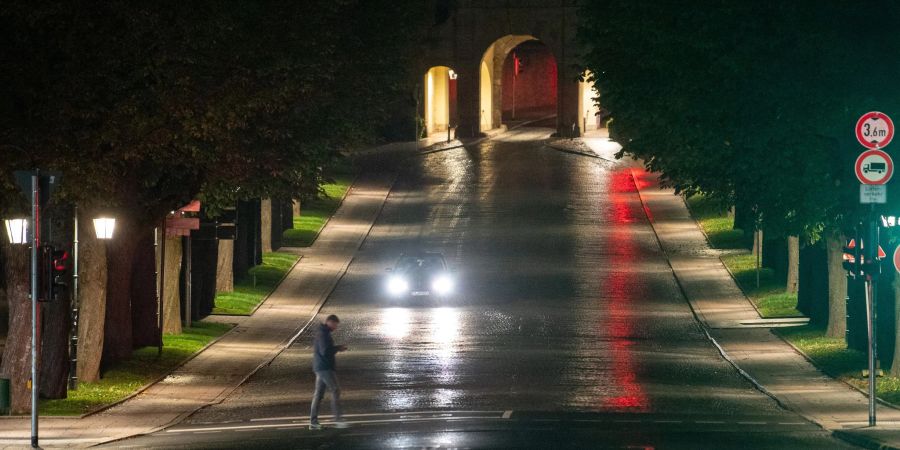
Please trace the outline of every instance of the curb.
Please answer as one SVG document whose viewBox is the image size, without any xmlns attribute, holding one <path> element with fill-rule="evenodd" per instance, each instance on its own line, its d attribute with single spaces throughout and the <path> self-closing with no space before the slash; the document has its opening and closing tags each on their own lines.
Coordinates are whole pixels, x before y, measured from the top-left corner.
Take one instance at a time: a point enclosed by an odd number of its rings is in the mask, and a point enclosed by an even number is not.
<svg viewBox="0 0 900 450">
<path fill-rule="evenodd" d="M 729 274 L 732 279 L 741 292 L 741 293 L 748 302 L 756 311 L 760 318 L 764 318 L 755 302 L 744 292 L 731 269 L 723 260 L 723 255 L 720 254 L 717 258 L 722 265 Z M 685 196 L 680 194 L 681 198 L 692 219 L 695 223 L 705 239 L 709 248 L 713 250 L 724 250 L 714 247 L 709 236 L 699 221 L 695 216 Z M 752 253 L 748 250 L 741 250 Z"/>
<path fill-rule="evenodd" d="M 303 259 L 303 255 L 298 255 L 297 259 L 292 265 L 285 273 L 282 277 L 269 293 L 268 292 L 262 300 L 246 315 L 240 315 L 244 317 L 249 317 L 253 315 L 269 298 L 278 288 L 281 284 L 294 269 L 301 261 Z M 226 314 L 210 314 L 213 315 L 222 316 L 226 316 Z"/>
<path fill-rule="evenodd" d="M 791 411 L 787 406 L 753 377 L 739 366 L 727 353 L 724 349 L 711 334 L 708 326 L 699 316 L 692 302 L 684 289 L 681 281 L 671 264 L 668 253 L 663 246 L 653 220 L 652 215 L 648 214 L 649 209 L 646 204 L 640 190 L 636 182 L 633 168 L 629 173 L 643 210 L 657 241 L 658 246 L 665 257 L 666 263 L 669 267 L 675 281 L 682 296 L 686 302 L 698 326 L 710 342 L 715 346 L 721 357 L 727 361 L 737 372 L 754 386 L 759 391 L 769 397 L 780 407 L 786 410 Z M 804 415 L 800 414 L 804 419 L 822 427 Z"/>
<path fill-rule="evenodd" d="M 208 343 L 167 372 L 156 379 L 141 387 L 136 391 L 128 396 L 116 402 L 102 406 L 95 410 L 90 411 L 77 417 L 79 420 L 105 411 L 121 404 L 136 397 L 154 385 L 162 381 L 189 362 L 197 357 L 204 351 L 214 344 L 233 332 L 239 326 L 233 326 L 228 330 Z M 49 417 L 56 417 L 54 416 L 46 416 Z"/>
<path fill-rule="evenodd" d="M 825 369 L 821 367 L 801 349 L 788 340 L 781 336 L 777 333 L 770 330 L 771 333 L 788 345 L 796 352 L 823 374 L 862 394 L 868 398 L 868 392 L 842 379 Z M 882 406 L 897 410 L 900 410 L 900 406 L 876 396 L 876 402 Z"/>
<path fill-rule="evenodd" d="M 181 414 L 168 423 L 142 433 L 111 439 L 91 445 L 91 447 L 112 443 L 140 436 L 150 435 L 176 425 L 188 417 L 209 406 L 221 403 L 237 389 L 264 367 L 268 366 L 300 337 L 309 327 L 318 315 L 321 309 L 331 296 L 335 288 L 343 278 L 355 259 L 353 255 L 339 270 L 339 274 L 327 289 L 327 294 L 322 297 L 317 304 L 313 306 L 313 312 L 307 322 L 293 335 L 284 340 L 275 351 L 266 356 L 262 362 L 233 387 L 222 392 L 217 397 L 206 404 Z M 362 247 L 368 237 L 390 194 L 396 181 L 394 176 L 387 188 L 387 194 L 379 209 L 378 213 L 366 233 L 357 246 L 357 250 Z M 348 195 L 351 189 L 347 190 Z"/>
<path fill-rule="evenodd" d="M 39 415 L 39 419 L 66 420 L 80 420 L 107 410 L 134 398 L 161 381 L 198 356 L 206 349 L 226 336 L 239 327 L 233 325 L 231 328 L 202 347 L 179 363 L 169 371 L 163 374 L 157 378 L 140 387 L 136 391 L 121 399 L 109 404 L 99 406 L 80 415 L 63 416 L 59 415 Z M 18 420 L 27 419 L 29 415 L 2 415 L 0 420 Z"/>
<path fill-rule="evenodd" d="M 673 268 L 672 272 L 682 294 L 687 301 L 692 312 L 699 325 L 711 342 L 716 346 L 723 358 L 727 360 L 743 377 L 749 381 L 761 392 L 774 400 L 781 408 L 794 413 L 811 423 L 830 433 L 833 437 L 854 445 L 869 449 L 893 449 L 900 450 L 900 447 L 884 442 L 879 439 L 850 431 L 837 429 L 830 429 L 812 417 L 804 413 L 787 407 L 779 398 L 769 391 L 751 375 L 739 367 L 736 363 L 709 333 L 709 328 L 697 315 L 692 303 L 686 294 Z M 789 346 L 817 369 L 821 373 L 855 390 L 862 392 L 860 389 L 832 375 L 818 366 L 801 350 L 781 336 L 769 329 L 770 333 Z M 658 233 L 653 225 L 653 221 L 648 214 L 648 219 L 662 251 L 667 254 L 662 248 Z M 710 247 L 709 237 L 699 224 L 696 218 L 691 215 Z M 734 275 L 719 255 L 718 259 L 735 282 Z M 759 312 L 758 308 L 741 289 L 742 296 Z M 880 399 L 876 400 L 884 406 L 900 409 L 896 406 Z M 637 191 L 646 214 L 647 208 L 639 188 Z M 685 200 L 685 206 L 690 213 L 690 208 Z M 634 182 L 634 174 L 632 170 L 632 179 Z M 667 257 L 667 263 L 671 266 Z"/>
<path fill-rule="evenodd" d="M 900 447 L 895 446 L 884 442 L 874 437 L 869 437 L 855 433 L 842 430 L 836 430 L 832 432 L 832 436 L 848 443 L 872 450 L 900 450 Z"/>
<path fill-rule="evenodd" d="M 592 153 L 584 152 L 565 147 L 566 146 L 559 145 L 554 142 L 550 142 L 544 145 L 551 149 L 565 153 L 576 155 L 583 156 L 596 159 L 600 159 L 604 161 L 612 162 L 607 159 L 603 158 L 596 154 Z"/>
</svg>

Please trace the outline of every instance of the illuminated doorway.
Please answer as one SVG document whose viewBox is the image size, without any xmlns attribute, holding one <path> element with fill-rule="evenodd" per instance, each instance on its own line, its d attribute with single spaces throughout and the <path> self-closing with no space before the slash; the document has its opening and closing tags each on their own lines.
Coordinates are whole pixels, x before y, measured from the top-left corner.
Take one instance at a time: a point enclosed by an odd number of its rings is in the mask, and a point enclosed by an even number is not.
<svg viewBox="0 0 900 450">
<path fill-rule="evenodd" d="M 445 133 L 455 125 L 456 112 L 457 74 L 450 68 L 443 65 L 430 68 L 425 75 L 424 84 L 424 127 L 426 136 L 438 133 Z"/>
</svg>

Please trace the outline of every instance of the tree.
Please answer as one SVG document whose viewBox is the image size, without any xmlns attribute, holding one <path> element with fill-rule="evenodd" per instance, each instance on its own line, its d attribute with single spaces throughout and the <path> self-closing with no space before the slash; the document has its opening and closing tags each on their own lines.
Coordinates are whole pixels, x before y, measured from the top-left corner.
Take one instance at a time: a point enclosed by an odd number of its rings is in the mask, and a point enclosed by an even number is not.
<svg viewBox="0 0 900 450">
<path fill-rule="evenodd" d="M 328 167 L 338 158 L 339 150 L 372 141 L 390 113 L 389 107 L 410 78 L 402 64 L 414 55 L 419 19 L 425 12 L 424 3 L 406 0 L 385 5 L 356 0 L 284 2 L 250 1 L 235 4 L 212 1 L 156 2 L 53 3 L 7 2 L 0 6 L 0 62 L 0 116 L 0 213 L 27 211 L 11 182 L 12 171 L 37 167 L 61 171 L 63 183 L 54 200 L 61 205 L 77 204 L 83 218 L 112 213 L 117 219 L 117 237 L 106 246 L 105 252 L 90 250 L 86 272 L 107 274 L 105 280 L 92 279 L 83 306 L 91 330 L 105 330 L 103 338 L 82 340 L 79 360 L 88 362 L 84 380 L 96 379 L 100 351 L 106 366 L 130 354 L 135 345 L 147 345 L 147 333 L 134 318 L 155 309 L 152 296 L 141 295 L 151 268 L 141 243 L 168 212 L 199 196 L 210 213 L 248 198 L 299 198 L 316 195 Z M 22 345 L 9 345 L 3 359 L 12 380 L 27 380 L 14 363 L 24 356 Z M 23 283 L 24 272 L 6 270 L 7 286 Z M 21 323 L 29 317 L 26 308 L 14 308 L 10 323 Z M 19 342 L 21 330 L 10 330 L 10 342 Z M 351 76 L 365 65 L 366 76 Z M 11 305 L 21 300 L 10 295 Z"/>
<path fill-rule="evenodd" d="M 722 0 L 709 1 L 688 7 L 670 2 L 633 2 L 617 0 L 584 4 L 580 37 L 586 48 L 584 60 L 613 117 L 611 133 L 624 147 L 622 152 L 643 160 L 649 169 L 660 173 L 664 182 L 685 194 L 701 193 L 760 222 L 768 237 L 796 236 L 808 244 L 841 232 L 857 213 L 856 184 L 850 168 L 859 148 L 851 134 L 857 116 L 868 110 L 898 111 L 897 85 L 890 82 L 899 62 L 882 58 L 900 47 L 900 38 L 890 30 L 898 15 L 898 5 L 882 0 L 871 6 L 880 11 L 877 17 L 849 2 L 816 3 L 805 1 L 772 4 Z M 877 52 L 870 43 L 879 42 Z"/>
</svg>

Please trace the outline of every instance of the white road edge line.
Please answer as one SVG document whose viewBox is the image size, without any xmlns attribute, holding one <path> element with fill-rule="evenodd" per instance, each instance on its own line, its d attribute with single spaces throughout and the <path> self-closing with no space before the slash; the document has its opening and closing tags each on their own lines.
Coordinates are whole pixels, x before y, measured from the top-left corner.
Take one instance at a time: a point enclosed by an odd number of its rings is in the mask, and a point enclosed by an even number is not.
<svg viewBox="0 0 900 450">
<path fill-rule="evenodd" d="M 511 416 L 513 412 L 512 410 L 505 410 L 502 416 L 503 419 L 510 419 Z"/>
</svg>

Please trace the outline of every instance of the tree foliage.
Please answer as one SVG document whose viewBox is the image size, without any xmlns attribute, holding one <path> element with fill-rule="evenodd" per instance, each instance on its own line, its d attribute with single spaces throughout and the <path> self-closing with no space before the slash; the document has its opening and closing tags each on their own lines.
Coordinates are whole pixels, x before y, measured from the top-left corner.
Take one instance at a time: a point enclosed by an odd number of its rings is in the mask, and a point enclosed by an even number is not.
<svg viewBox="0 0 900 450">
<path fill-rule="evenodd" d="M 870 109 L 900 114 L 900 86 L 890 82 L 900 63 L 890 57 L 900 46 L 900 36 L 891 30 L 900 12 L 896 4 L 883 0 L 863 5 L 847 1 L 747 2 L 735 0 L 708 0 L 687 5 L 680 2 L 611 0 L 584 3 L 580 37 L 586 48 L 585 62 L 612 117 L 611 133 L 624 146 L 623 153 L 643 159 L 648 169 L 660 172 L 665 182 L 686 193 L 702 192 L 726 205 L 754 211 L 766 230 L 779 235 L 801 234 L 808 239 L 817 240 L 823 230 L 839 228 L 854 209 L 858 194 L 851 164 L 862 149 L 853 136 L 855 120 Z"/>
<path fill-rule="evenodd" d="M 12 171 L 36 168 L 61 172 L 63 182 L 50 204 L 77 204 L 84 218 L 104 210 L 118 217 L 116 242 L 108 244 L 108 291 L 100 314 L 106 316 L 104 350 L 108 362 L 127 355 L 142 340 L 132 322 L 134 312 L 152 310 L 135 291 L 145 289 L 148 266 L 134 263 L 146 253 L 136 242 L 145 239 L 166 213 L 198 197 L 204 202 L 206 212 L 212 214 L 241 200 L 265 197 L 294 198 L 315 195 L 329 167 L 337 161 L 341 150 L 376 140 L 382 125 L 409 94 L 409 59 L 415 56 L 429 2 L 406 0 L 375 2 L 360 0 L 304 0 L 188 1 L 29 2 L 13 0 L 0 4 L 0 157 L 0 218 L 28 211 L 13 182 Z M 9 378 L 28 379 L 18 372 Z"/>
<path fill-rule="evenodd" d="M 6 2 L 0 9 L 0 43 L 5 50 L 0 57 L 0 144 L 5 157 L 0 160 L 0 174 L 9 190 L 12 169 L 38 167 L 63 171 L 64 199 L 105 207 L 126 207 L 142 219 L 156 217 L 201 193 L 213 209 L 241 198 L 267 196 L 296 197 L 316 191 L 324 168 L 333 162 L 340 149 L 371 140 L 407 79 L 404 62 L 413 55 L 415 40 L 400 31 L 415 34 L 425 8 L 420 2 L 368 2 L 356 0 L 262 1 L 238 2 L 112 2 L 56 3 Z"/>
</svg>

